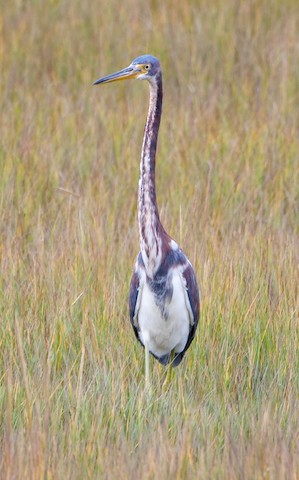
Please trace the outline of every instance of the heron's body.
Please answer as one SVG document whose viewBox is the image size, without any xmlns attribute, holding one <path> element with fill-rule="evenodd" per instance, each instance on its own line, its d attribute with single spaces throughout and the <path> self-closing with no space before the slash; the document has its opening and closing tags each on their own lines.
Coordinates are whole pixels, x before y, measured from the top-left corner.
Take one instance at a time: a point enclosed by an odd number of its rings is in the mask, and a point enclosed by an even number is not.
<svg viewBox="0 0 299 480">
<path fill-rule="evenodd" d="M 162 108 L 162 74 L 159 61 L 154 57 L 147 55 L 136 58 L 128 68 L 99 80 L 94 83 L 104 83 L 127 78 L 137 78 L 149 80 L 150 94 L 149 108 L 145 128 L 141 157 L 138 196 L 138 217 L 140 244 L 140 252 L 137 259 L 131 281 L 129 298 L 130 318 L 136 337 L 148 351 L 164 365 L 172 361 L 174 366 L 179 364 L 194 337 L 199 317 L 199 294 L 195 274 L 190 262 L 184 253 L 165 231 L 160 221 L 156 199 L 155 180 L 155 164 L 156 148 Z"/>
<path fill-rule="evenodd" d="M 153 278 L 149 278 L 144 265 L 141 254 L 138 256 L 131 282 L 130 293 L 130 315 L 135 334 L 143 345 L 148 344 L 149 351 L 163 364 L 167 364 L 171 359 L 171 353 L 174 352 L 174 365 L 178 365 L 182 359 L 195 334 L 197 313 L 196 306 L 192 307 L 189 296 L 196 295 L 196 288 L 190 285 L 195 279 L 192 267 L 189 261 L 178 246 L 174 246 L 172 241 L 172 245 L 158 270 Z"/>
</svg>

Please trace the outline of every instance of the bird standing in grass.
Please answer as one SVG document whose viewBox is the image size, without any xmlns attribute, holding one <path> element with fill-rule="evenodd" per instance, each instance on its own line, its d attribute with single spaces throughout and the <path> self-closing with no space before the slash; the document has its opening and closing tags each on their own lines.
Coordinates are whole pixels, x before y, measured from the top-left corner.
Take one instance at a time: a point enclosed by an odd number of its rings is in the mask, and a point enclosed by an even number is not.
<svg viewBox="0 0 299 480">
<path fill-rule="evenodd" d="M 199 293 L 194 269 L 186 256 L 174 240 L 167 234 L 162 225 L 159 216 L 156 198 L 155 179 L 155 162 L 157 141 L 162 109 L 162 73 L 159 60 L 152 55 L 144 55 L 135 59 L 127 68 L 97 80 L 94 84 L 106 83 L 135 78 L 148 81 L 150 93 L 149 108 L 145 127 L 140 164 L 140 174 L 138 194 L 138 217 L 140 244 L 140 252 L 137 258 L 131 281 L 129 299 L 130 318 L 136 337 L 145 348 L 145 369 L 146 383 L 149 384 L 149 352 L 162 364 L 176 366 L 180 364 L 195 335 L 199 317 Z"/>
</svg>

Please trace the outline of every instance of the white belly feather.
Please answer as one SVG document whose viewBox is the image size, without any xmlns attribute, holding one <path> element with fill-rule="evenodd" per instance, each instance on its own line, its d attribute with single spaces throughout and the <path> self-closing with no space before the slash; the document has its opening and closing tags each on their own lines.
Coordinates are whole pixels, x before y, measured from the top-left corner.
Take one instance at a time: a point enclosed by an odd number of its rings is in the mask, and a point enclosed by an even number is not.
<svg viewBox="0 0 299 480">
<path fill-rule="evenodd" d="M 167 312 L 166 318 L 163 318 L 161 311 L 155 301 L 154 295 L 144 279 L 143 285 L 140 285 L 140 291 L 139 306 L 137 314 L 137 321 L 139 329 L 139 335 L 143 345 L 147 344 L 150 351 L 159 357 L 169 353 L 173 350 L 177 353 L 183 351 L 187 341 L 190 329 L 190 326 L 193 322 L 193 317 L 184 281 L 180 271 L 173 270 L 172 280 L 173 292 L 172 298 L 166 308 Z"/>
</svg>

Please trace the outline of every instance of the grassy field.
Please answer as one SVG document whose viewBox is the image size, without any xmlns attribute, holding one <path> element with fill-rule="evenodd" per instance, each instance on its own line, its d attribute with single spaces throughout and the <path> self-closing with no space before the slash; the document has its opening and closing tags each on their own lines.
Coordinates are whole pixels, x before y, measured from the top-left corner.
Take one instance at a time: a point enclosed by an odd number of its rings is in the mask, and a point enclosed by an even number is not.
<svg viewBox="0 0 299 480">
<path fill-rule="evenodd" d="M 139 479 L 276 479 L 297 480 L 299 476 L 299 335 L 298 331 L 299 59 L 299 8 L 297 0 L 223 1 L 144 1 L 14 0 L 1 3 L 0 16 L 0 130 L 0 479 Z M 164 73 L 164 104 L 157 159 L 157 195 L 165 229 L 179 242 L 194 264 L 201 290 L 202 313 L 196 338 L 168 388 L 163 385 L 166 370 L 152 359 L 152 393 L 144 390 L 144 354 L 134 337 L 128 317 L 127 297 L 131 272 L 138 250 L 136 202 L 140 152 L 149 91 L 144 81 L 90 87 L 96 78 L 127 66 L 135 56 L 148 52 L 160 58 Z"/>
</svg>

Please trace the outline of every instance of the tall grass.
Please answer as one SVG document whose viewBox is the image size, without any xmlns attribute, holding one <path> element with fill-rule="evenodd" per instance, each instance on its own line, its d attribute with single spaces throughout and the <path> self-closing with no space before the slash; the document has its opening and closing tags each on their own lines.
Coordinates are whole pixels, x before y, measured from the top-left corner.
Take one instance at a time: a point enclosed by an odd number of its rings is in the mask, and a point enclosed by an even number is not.
<svg viewBox="0 0 299 480">
<path fill-rule="evenodd" d="M 0 226 L 0 363 L 0 422 L 1 442 L 0 477 L 4 479 L 162 478 L 191 479 L 298 479 L 299 473 L 298 257 L 299 113 L 299 52 L 298 48 L 299 10 L 296 0 L 226 1 L 143 2 L 136 0 L 102 2 L 15 0 L 1 3 L 0 41 L 1 69 Z M 142 52 L 158 55 L 163 65 L 165 85 L 164 106 L 157 160 L 157 187 L 161 217 L 167 230 L 183 247 L 194 264 L 201 288 L 202 313 L 196 338 L 168 388 L 163 385 L 165 370 L 152 360 L 152 394 L 144 392 L 143 351 L 136 342 L 128 319 L 127 298 L 129 281 L 138 246 L 136 210 L 138 166 L 148 94 L 145 83 L 137 82 L 95 88 L 90 84 L 100 76 L 125 66 Z"/>
</svg>

